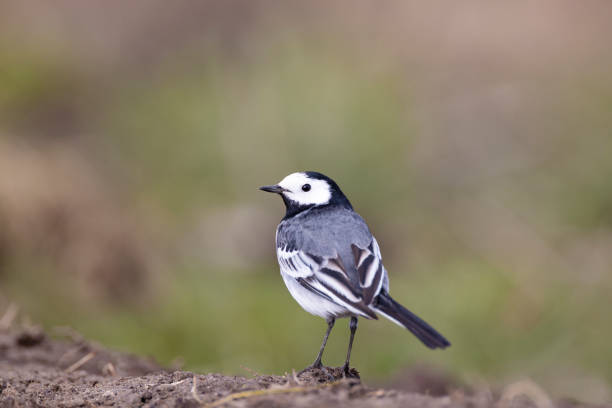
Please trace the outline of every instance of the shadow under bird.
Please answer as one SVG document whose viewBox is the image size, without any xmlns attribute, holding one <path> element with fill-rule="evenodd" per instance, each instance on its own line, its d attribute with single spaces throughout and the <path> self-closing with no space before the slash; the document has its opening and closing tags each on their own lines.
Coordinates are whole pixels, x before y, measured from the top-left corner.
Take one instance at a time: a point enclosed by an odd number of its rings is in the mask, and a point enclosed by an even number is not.
<svg viewBox="0 0 612 408">
<path fill-rule="evenodd" d="M 286 214 L 276 229 L 276 251 L 281 274 L 290 293 L 304 310 L 327 320 L 328 327 L 314 363 L 300 372 L 315 368 L 324 369 L 321 360 L 327 340 L 337 318 L 350 317 L 350 335 L 346 359 L 343 369 L 344 375 L 349 375 L 349 364 L 353 340 L 357 328 L 358 318 L 377 319 L 379 314 L 410 331 L 426 346 L 432 349 L 449 347 L 449 341 L 424 321 L 397 302 L 389 294 L 389 282 L 387 272 L 383 265 L 379 246 L 362 217 L 354 211 L 349 201 L 332 179 L 318 172 L 301 172 L 288 175 L 279 184 L 260 187 L 263 191 L 280 194 L 286 207 Z"/>
</svg>

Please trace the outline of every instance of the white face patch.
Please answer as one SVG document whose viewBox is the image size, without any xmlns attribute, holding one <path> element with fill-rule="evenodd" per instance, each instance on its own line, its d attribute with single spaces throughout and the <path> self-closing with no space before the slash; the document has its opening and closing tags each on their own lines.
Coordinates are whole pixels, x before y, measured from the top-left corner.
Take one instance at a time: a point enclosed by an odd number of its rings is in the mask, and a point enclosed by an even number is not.
<svg viewBox="0 0 612 408">
<path fill-rule="evenodd" d="M 303 205 L 313 205 L 327 204 L 330 200 L 332 195 L 330 187 L 327 181 L 309 178 L 305 173 L 293 173 L 284 178 L 278 185 L 289 191 L 283 192 L 284 195 L 291 200 Z M 306 191 L 303 190 L 303 186 L 307 184 L 310 185 L 310 190 Z"/>
</svg>

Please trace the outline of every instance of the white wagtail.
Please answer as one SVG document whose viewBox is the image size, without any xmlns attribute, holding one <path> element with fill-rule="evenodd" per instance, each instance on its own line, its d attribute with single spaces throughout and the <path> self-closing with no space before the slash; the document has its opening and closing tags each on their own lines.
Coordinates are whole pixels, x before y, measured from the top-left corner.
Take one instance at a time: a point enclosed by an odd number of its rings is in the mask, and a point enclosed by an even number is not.
<svg viewBox="0 0 612 408">
<path fill-rule="evenodd" d="M 353 209 L 349 201 L 332 179 L 318 172 L 301 172 L 291 174 L 275 185 L 260 187 L 264 191 L 280 194 L 286 207 L 286 214 L 276 229 L 276 251 L 282 277 L 290 293 L 303 309 L 312 314 L 325 318 L 328 325 L 321 347 L 313 364 L 302 371 L 312 368 L 323 368 L 321 359 L 327 340 L 337 318 L 350 316 L 350 338 L 343 372 L 349 375 L 349 363 L 352 345 L 359 317 L 376 320 L 378 313 L 412 332 L 421 342 L 431 349 L 449 347 L 450 343 L 439 333 L 424 321 L 390 297 L 387 270 L 383 267 L 380 249 L 364 220 Z"/>
</svg>

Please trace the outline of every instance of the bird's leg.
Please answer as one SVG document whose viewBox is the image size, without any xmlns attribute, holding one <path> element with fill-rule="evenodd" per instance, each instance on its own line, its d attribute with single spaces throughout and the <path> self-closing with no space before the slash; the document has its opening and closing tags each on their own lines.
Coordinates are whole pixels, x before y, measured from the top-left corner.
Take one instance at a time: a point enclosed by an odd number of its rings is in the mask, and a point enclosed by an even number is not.
<svg viewBox="0 0 612 408">
<path fill-rule="evenodd" d="M 331 318 L 327 321 L 328 325 L 328 328 L 326 332 L 321 346 L 318 354 L 313 365 L 313 367 L 317 368 L 321 368 L 322 367 L 322 363 L 321 361 L 323 352 L 327 342 L 328 338 L 333 327 L 335 323 L 335 318 Z"/>
<path fill-rule="evenodd" d="M 328 338 L 333 327 L 335 323 L 335 319 L 333 317 L 327 320 L 328 326 L 327 330 L 323 339 L 323 341 L 317 356 L 314 362 L 309 366 L 299 372 L 298 375 L 299 375 L 308 370 L 314 368 L 320 369 L 323 368 L 322 361 L 321 362 L 323 352 L 327 342 Z"/>
<path fill-rule="evenodd" d="M 350 356 L 351 354 L 352 346 L 356 330 L 357 330 L 358 321 L 357 317 L 353 316 L 352 315 L 350 322 L 350 336 L 346 359 L 345 363 L 343 367 L 343 375 L 346 376 L 350 376 L 349 369 Z"/>
</svg>

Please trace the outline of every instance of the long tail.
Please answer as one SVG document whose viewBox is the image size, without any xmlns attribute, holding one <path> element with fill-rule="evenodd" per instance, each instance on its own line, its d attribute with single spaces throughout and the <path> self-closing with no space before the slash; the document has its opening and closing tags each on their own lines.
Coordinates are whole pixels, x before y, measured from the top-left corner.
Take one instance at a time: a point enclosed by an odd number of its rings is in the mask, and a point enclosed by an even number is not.
<svg viewBox="0 0 612 408">
<path fill-rule="evenodd" d="M 374 301 L 371 307 L 388 319 L 401 326 L 409 330 L 428 347 L 432 349 L 440 348 L 443 349 L 450 346 L 450 342 L 428 324 L 390 297 L 386 291 L 381 291 Z"/>
</svg>

